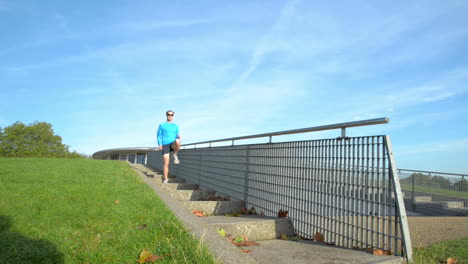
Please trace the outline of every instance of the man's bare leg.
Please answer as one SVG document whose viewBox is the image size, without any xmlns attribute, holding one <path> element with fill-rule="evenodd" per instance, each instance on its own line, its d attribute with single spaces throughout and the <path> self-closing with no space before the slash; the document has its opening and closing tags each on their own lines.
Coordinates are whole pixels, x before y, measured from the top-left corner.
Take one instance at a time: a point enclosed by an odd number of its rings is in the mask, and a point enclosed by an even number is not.
<svg viewBox="0 0 468 264">
<path fill-rule="evenodd" d="M 163 173 L 164 181 L 168 181 L 169 167 L 169 163 L 170 159 L 169 152 L 168 154 L 164 154 L 163 157 L 164 164 L 163 165 Z"/>
<path fill-rule="evenodd" d="M 173 154 L 174 158 L 174 162 L 175 164 L 179 164 L 180 163 L 177 155 L 180 149 L 181 144 L 180 139 L 176 139 L 172 144 Z"/>
</svg>

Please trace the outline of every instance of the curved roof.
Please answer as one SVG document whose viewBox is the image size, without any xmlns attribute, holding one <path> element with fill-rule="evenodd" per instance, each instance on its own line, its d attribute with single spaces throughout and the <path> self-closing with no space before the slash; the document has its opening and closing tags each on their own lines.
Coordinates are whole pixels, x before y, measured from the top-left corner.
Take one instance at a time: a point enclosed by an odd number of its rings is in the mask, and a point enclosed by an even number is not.
<svg viewBox="0 0 468 264">
<path fill-rule="evenodd" d="M 158 149 L 155 148 L 145 147 L 130 147 L 126 148 L 117 148 L 107 149 L 95 152 L 92 156 L 93 159 L 105 159 L 109 156 L 113 154 L 125 154 L 138 152 L 141 153 L 146 153 L 150 151 L 154 151 Z"/>
</svg>

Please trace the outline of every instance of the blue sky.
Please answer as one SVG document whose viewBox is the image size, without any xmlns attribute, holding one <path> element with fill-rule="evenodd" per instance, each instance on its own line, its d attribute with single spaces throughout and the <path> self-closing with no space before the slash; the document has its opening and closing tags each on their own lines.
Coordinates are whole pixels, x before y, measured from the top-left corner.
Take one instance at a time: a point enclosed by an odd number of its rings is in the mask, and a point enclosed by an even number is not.
<svg viewBox="0 0 468 264">
<path fill-rule="evenodd" d="M 399 168 L 468 173 L 468 51 L 468 1 L 184 1 L 62 1 L 0 0 L 0 126 L 5 127 L 17 121 L 29 124 L 37 120 L 51 123 L 55 131 L 72 150 L 89 154 L 108 148 L 156 146 L 155 135 L 158 124 L 165 121 L 165 110 L 175 110 L 175 122 L 179 124 L 184 143 L 309 127 L 389 116 L 390 124 L 348 129 L 348 136 L 390 134 Z M 336 137 L 341 133 L 337 130 L 293 137 L 310 139 Z"/>
</svg>

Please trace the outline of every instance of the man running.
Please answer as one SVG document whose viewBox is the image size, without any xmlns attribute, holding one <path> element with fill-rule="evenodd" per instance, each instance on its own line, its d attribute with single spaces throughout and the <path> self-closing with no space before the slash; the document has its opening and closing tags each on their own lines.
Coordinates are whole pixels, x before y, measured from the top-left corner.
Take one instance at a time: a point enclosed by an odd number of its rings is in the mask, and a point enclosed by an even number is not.
<svg viewBox="0 0 468 264">
<path fill-rule="evenodd" d="M 174 164 L 179 164 L 180 162 L 177 155 L 179 151 L 181 144 L 178 125 L 173 123 L 174 111 L 168 110 L 166 114 L 167 121 L 159 125 L 157 136 L 157 140 L 159 148 L 162 152 L 164 162 L 163 169 L 163 174 L 164 178 L 163 183 L 168 183 L 169 166 L 170 158 L 170 152 L 172 152 L 174 159 Z"/>
</svg>

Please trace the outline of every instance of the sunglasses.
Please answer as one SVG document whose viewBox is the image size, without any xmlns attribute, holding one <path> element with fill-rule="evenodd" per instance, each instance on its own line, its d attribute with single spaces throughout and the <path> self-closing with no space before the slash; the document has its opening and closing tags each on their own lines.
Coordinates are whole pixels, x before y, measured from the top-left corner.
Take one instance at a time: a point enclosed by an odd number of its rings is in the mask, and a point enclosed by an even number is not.
<svg viewBox="0 0 468 264">
<path fill-rule="evenodd" d="M 174 116 L 174 114 L 167 114 L 167 116 Z"/>
</svg>

